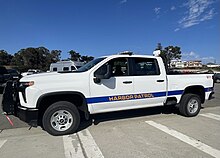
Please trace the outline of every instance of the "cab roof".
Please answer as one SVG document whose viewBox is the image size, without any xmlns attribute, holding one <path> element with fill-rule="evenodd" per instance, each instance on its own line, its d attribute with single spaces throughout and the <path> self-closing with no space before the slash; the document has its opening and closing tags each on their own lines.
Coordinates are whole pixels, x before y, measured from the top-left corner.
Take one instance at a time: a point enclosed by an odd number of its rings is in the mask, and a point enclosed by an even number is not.
<svg viewBox="0 0 220 158">
<path fill-rule="evenodd" d="M 103 57 L 107 57 L 105 58 L 112 57 L 134 57 L 147 58 L 158 58 L 152 55 L 144 55 L 130 54 L 132 55 L 128 54 L 113 54 L 115 55 L 101 56 Z"/>
</svg>

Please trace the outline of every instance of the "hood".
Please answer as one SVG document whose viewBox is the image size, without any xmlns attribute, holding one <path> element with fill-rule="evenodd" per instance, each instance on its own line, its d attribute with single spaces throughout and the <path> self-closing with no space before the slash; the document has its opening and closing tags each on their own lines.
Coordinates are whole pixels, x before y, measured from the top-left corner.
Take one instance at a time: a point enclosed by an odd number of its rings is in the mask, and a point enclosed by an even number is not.
<svg viewBox="0 0 220 158">
<path fill-rule="evenodd" d="M 48 83 L 53 82 L 63 82 L 75 79 L 80 79 L 83 74 L 84 73 L 74 72 L 64 72 L 60 73 L 56 72 L 46 72 L 48 73 L 43 73 L 28 75 L 21 78 L 20 81 L 21 82 L 33 81 L 37 83 L 44 82 Z"/>
<path fill-rule="evenodd" d="M 41 73 L 35 74 L 27 75 L 21 78 L 23 80 L 29 80 L 43 77 L 55 76 L 59 73 L 55 72 L 44 72 L 46 73 Z"/>
</svg>

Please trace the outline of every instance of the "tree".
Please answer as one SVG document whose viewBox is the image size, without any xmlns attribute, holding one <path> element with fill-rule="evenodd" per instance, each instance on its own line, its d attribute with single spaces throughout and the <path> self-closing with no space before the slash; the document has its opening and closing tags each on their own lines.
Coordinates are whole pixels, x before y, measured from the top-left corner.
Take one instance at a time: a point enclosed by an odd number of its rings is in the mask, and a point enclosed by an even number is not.
<svg viewBox="0 0 220 158">
<path fill-rule="evenodd" d="M 84 56 L 81 56 L 80 61 L 82 62 L 86 62 L 87 63 L 95 58 L 91 56 L 86 56 L 88 55 Z"/>
<path fill-rule="evenodd" d="M 15 53 L 12 59 L 11 64 L 12 64 L 20 69 L 18 70 L 22 72 L 29 70 L 27 69 L 39 69 L 45 71 L 49 70 L 49 68 L 50 64 L 55 62 L 60 61 L 61 55 L 62 50 L 53 50 L 49 51 L 47 48 L 43 47 L 33 48 L 34 47 L 30 47 L 28 48 L 22 49 Z M 70 54 L 71 58 L 68 59 L 70 60 L 77 61 L 88 62 L 94 59 L 94 57 L 90 56 L 81 56 L 80 54 L 73 50 L 70 50 L 68 53 Z M 2 62 L 1 55 L 3 53 L 0 53 L 0 58 Z"/>
<path fill-rule="evenodd" d="M 53 63 L 59 61 L 60 61 L 61 56 L 61 52 L 63 51 L 59 50 L 51 50 L 50 54 L 51 62 Z"/>
<path fill-rule="evenodd" d="M 86 63 L 94 59 L 94 57 L 85 55 L 86 56 L 79 55 L 81 54 L 73 50 L 71 50 L 68 52 L 70 56 L 69 60 L 76 61 L 86 62 Z"/>
<path fill-rule="evenodd" d="M 157 48 L 154 50 L 160 50 L 161 52 L 160 56 L 161 56 L 166 66 L 167 64 L 169 68 L 170 66 L 171 60 L 176 59 L 181 59 L 181 50 L 180 50 L 181 48 L 177 46 L 170 46 L 164 48 L 164 50 L 161 44 L 161 43 L 158 43 Z"/>
<path fill-rule="evenodd" d="M 8 52 L 4 50 L 0 50 L 0 65 L 10 65 L 11 61 L 13 57 L 12 55 L 7 53 Z"/>
<path fill-rule="evenodd" d="M 165 47 L 163 51 L 163 54 L 164 52 L 167 58 L 168 67 L 170 67 L 171 60 L 176 59 L 181 59 L 181 52 L 180 47 L 176 46 L 167 46 L 169 47 Z"/>
<path fill-rule="evenodd" d="M 57 58 L 59 58 L 59 51 L 54 52 L 50 52 L 47 48 L 43 47 L 34 48 L 30 47 L 28 48 L 19 50 L 17 53 L 16 52 L 12 61 L 13 64 L 19 67 L 20 71 L 26 71 L 29 69 L 39 69 L 44 71 L 48 70 L 51 63 L 51 62 L 56 61 Z"/>
<path fill-rule="evenodd" d="M 13 59 L 12 57 L 12 61 L 11 64 L 17 66 L 19 71 L 22 71 L 20 72 L 25 71 L 26 71 L 25 68 L 24 64 L 24 60 L 22 56 L 18 51 L 16 54 L 15 52 Z"/>
<path fill-rule="evenodd" d="M 79 61 L 81 56 L 80 54 L 73 50 L 71 50 L 67 53 L 69 53 L 71 57 L 70 56 L 70 60 L 75 61 Z"/>
<path fill-rule="evenodd" d="M 94 60 L 94 57 L 92 56 L 88 56 L 88 61 L 87 62 Z"/>
</svg>

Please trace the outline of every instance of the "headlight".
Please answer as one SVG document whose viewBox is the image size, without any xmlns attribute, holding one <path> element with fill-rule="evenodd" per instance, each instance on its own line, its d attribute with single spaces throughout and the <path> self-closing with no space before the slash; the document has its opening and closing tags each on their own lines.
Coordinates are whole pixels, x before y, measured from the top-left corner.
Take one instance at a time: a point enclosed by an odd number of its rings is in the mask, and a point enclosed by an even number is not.
<svg viewBox="0 0 220 158">
<path fill-rule="evenodd" d="M 34 85 L 34 81 L 31 81 L 27 82 L 20 82 L 20 88 L 22 86 L 26 87 L 33 86 Z"/>
<path fill-rule="evenodd" d="M 34 85 L 34 81 L 31 81 L 27 82 L 20 82 L 20 84 L 18 90 L 20 92 L 21 92 L 25 103 L 27 103 L 25 90 L 26 90 L 27 87 L 32 86 Z"/>
</svg>

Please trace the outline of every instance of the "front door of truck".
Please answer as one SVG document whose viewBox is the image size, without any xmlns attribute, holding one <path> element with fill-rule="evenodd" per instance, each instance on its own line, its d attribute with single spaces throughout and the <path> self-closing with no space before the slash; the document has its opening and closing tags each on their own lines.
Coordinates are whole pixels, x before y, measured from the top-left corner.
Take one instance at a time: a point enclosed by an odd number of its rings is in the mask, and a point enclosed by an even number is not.
<svg viewBox="0 0 220 158">
<path fill-rule="evenodd" d="M 129 63 L 129 58 L 122 57 L 118 57 L 110 60 L 104 64 L 110 64 L 111 66 L 111 70 L 112 74 L 110 78 L 108 79 L 102 79 L 101 78 L 100 83 L 95 83 L 94 80 L 94 74 L 96 70 L 90 74 L 90 96 L 91 97 L 87 98 L 87 102 L 91 107 L 92 113 L 97 113 L 111 111 L 123 110 L 132 105 L 132 101 L 131 95 L 133 91 L 133 78 L 130 74 Z"/>
</svg>

